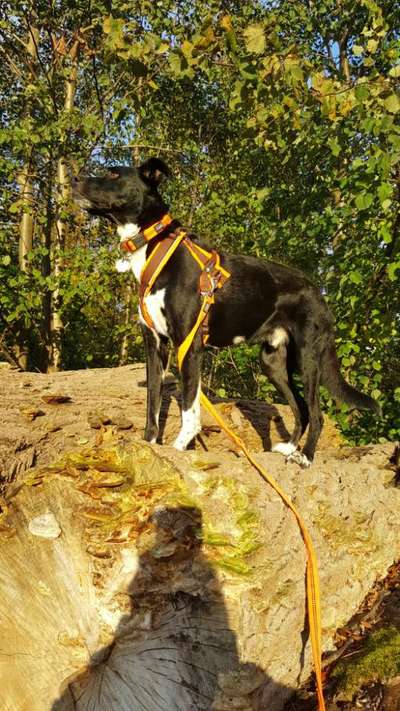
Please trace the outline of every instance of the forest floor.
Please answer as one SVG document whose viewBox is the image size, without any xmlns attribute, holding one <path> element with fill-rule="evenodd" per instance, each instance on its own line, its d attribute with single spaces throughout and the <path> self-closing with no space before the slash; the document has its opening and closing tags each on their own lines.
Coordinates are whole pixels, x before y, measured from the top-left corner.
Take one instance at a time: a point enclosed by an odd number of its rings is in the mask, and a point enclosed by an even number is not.
<svg viewBox="0 0 400 711">
<path fill-rule="evenodd" d="M 0 367 L 0 487 L 4 490 L 30 467 L 54 462 L 64 452 L 81 448 L 107 429 L 112 429 L 123 444 L 140 440 L 144 430 L 146 392 L 145 369 L 141 363 L 113 369 L 93 369 L 46 374 L 16 371 L 6 367 Z M 393 565 L 386 580 L 378 582 L 358 612 L 337 635 L 337 652 L 332 653 L 326 662 L 327 711 L 352 711 L 358 709 L 386 711 L 400 711 L 400 672 L 384 684 L 374 681 L 372 673 L 354 694 L 352 701 L 339 697 L 333 681 L 338 660 L 352 662 L 360 656 L 372 635 L 381 629 L 393 629 L 400 635 L 400 566 Z M 268 450 L 273 442 L 285 438 L 293 425 L 289 407 L 245 400 L 218 400 L 217 408 L 232 428 L 253 452 Z M 170 447 L 180 427 L 179 391 L 176 379 L 171 375 L 166 380 L 160 420 L 161 436 L 166 446 L 156 445 L 172 462 L 178 454 Z M 208 414 L 203 414 L 203 432 L 196 443 L 196 448 L 218 453 L 218 461 L 231 457 L 235 448 Z M 355 450 L 344 446 L 334 424 L 327 421 L 319 445 L 316 462 L 323 461 L 326 452 L 335 448 L 340 459 Z M 296 698 L 288 703 L 285 711 L 314 711 L 315 697 L 311 688 L 305 687 Z M 399 475 L 399 449 L 392 454 L 393 471 Z M 400 645 L 393 650 L 400 655 Z"/>
</svg>

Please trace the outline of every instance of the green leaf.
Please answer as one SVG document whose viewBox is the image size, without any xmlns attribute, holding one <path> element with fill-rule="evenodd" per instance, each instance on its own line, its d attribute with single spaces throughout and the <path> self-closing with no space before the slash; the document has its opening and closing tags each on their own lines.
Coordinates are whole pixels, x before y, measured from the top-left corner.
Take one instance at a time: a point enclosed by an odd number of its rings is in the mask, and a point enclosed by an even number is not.
<svg viewBox="0 0 400 711">
<path fill-rule="evenodd" d="M 396 271 L 400 269 L 400 261 L 390 263 L 387 268 L 388 274 L 390 281 L 395 281 L 396 277 Z"/>
<path fill-rule="evenodd" d="M 355 88 L 354 92 L 357 100 L 362 102 L 368 98 L 369 96 L 369 87 L 364 84 L 358 84 Z"/>
<path fill-rule="evenodd" d="M 179 76 L 182 72 L 182 57 L 177 53 L 171 53 L 169 57 L 169 65 L 172 72 L 175 76 Z"/>
<path fill-rule="evenodd" d="M 341 150 L 341 146 L 338 142 L 337 138 L 333 138 L 328 141 L 328 144 L 334 156 L 336 157 L 340 154 Z"/>
<path fill-rule="evenodd" d="M 182 43 L 181 48 L 181 50 L 183 54 L 186 58 L 191 58 L 194 47 L 192 43 L 191 43 L 187 40 L 186 40 Z"/>
<path fill-rule="evenodd" d="M 112 27 L 112 19 L 114 19 L 110 16 L 106 17 L 105 17 L 103 21 L 103 29 L 104 33 L 109 34 L 111 31 Z"/>
<path fill-rule="evenodd" d="M 380 202 L 383 204 L 385 200 L 391 196 L 392 194 L 392 186 L 388 183 L 381 183 L 378 187 L 377 191 Z"/>
<path fill-rule="evenodd" d="M 295 81 L 303 81 L 304 79 L 304 73 L 302 69 L 299 65 L 292 65 L 289 70 L 291 75 L 297 80 Z"/>
<path fill-rule="evenodd" d="M 373 201 L 373 196 L 372 194 L 367 192 L 362 192 L 364 193 L 360 193 L 356 196 L 355 201 L 356 206 L 359 210 L 363 210 L 369 208 Z"/>
<path fill-rule="evenodd" d="M 23 201 L 19 199 L 9 205 L 8 210 L 10 214 L 14 214 L 18 212 L 20 210 L 23 203 Z"/>
<path fill-rule="evenodd" d="M 353 45 L 352 49 L 353 53 L 355 56 L 359 56 L 362 55 L 363 51 L 364 51 L 362 46 L 358 45 Z"/>
<path fill-rule="evenodd" d="M 349 277 L 350 281 L 356 284 L 360 284 L 362 281 L 362 276 L 359 271 L 355 270 L 354 270 L 349 273 Z"/>
<path fill-rule="evenodd" d="M 270 194 L 271 190 L 271 188 L 269 187 L 264 187 L 264 188 L 257 190 L 257 201 L 262 202 L 264 201 L 266 197 Z"/>
<path fill-rule="evenodd" d="M 392 93 L 384 100 L 384 104 L 387 110 L 391 113 L 397 113 L 400 109 L 400 99 L 398 95 L 394 93 Z"/>
<path fill-rule="evenodd" d="M 379 234 L 383 241 L 387 244 L 391 243 L 393 238 L 390 230 L 388 225 L 384 223 L 380 226 L 379 233 Z"/>
<path fill-rule="evenodd" d="M 367 43 L 367 48 L 370 53 L 374 53 L 376 50 L 378 46 L 378 41 L 374 39 L 370 39 Z"/>
<path fill-rule="evenodd" d="M 247 26 L 243 33 L 245 40 L 245 45 L 247 50 L 252 53 L 261 54 L 265 50 L 266 44 L 264 25 L 259 23 L 258 23 Z"/>
</svg>

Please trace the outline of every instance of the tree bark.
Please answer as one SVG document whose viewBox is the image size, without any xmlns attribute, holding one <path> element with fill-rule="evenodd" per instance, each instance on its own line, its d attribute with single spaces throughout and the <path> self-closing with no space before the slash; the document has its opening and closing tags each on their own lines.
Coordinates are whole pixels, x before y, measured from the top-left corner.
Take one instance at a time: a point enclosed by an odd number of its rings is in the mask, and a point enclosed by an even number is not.
<svg viewBox="0 0 400 711">
<path fill-rule="evenodd" d="M 28 268 L 27 255 L 32 251 L 34 235 L 33 198 L 32 161 L 30 156 L 26 156 L 25 165 L 22 169 L 18 177 L 18 182 L 20 189 L 20 194 L 23 206 L 23 210 L 19 228 L 19 267 L 22 272 L 27 272 Z M 39 29 L 31 25 L 26 44 L 26 50 L 29 57 L 29 63 L 30 71 L 29 80 L 34 82 L 35 69 L 38 59 Z M 27 333 L 22 325 L 19 332 L 19 339 L 16 349 L 16 359 L 19 365 L 23 370 L 27 370 L 29 354 L 28 350 Z M 26 107 L 26 112 L 28 116 L 32 108 L 30 101 Z"/>
<path fill-rule="evenodd" d="M 65 155 L 60 155 L 57 164 L 57 174 L 56 178 L 57 192 L 57 210 L 58 214 L 53 235 L 53 271 L 57 284 L 59 284 L 63 268 L 62 254 L 66 243 L 67 231 L 67 222 L 62 213 L 65 209 L 70 195 L 70 180 L 67 168 L 67 160 Z M 61 346 L 63 327 L 61 312 L 62 300 L 58 286 L 52 294 L 50 326 L 51 334 L 51 350 L 49 360 L 49 371 L 56 371 L 61 368 L 62 354 Z M 68 56 L 70 63 L 70 73 L 65 85 L 64 112 L 69 113 L 73 110 L 77 83 L 80 40 L 75 40 L 69 52 Z"/>
<path fill-rule="evenodd" d="M 51 256 L 53 221 L 54 218 L 52 200 L 53 186 L 53 161 L 49 159 L 46 184 L 47 195 L 46 198 L 46 221 L 43 228 L 42 241 L 42 245 L 45 249 L 42 259 L 42 276 L 46 278 L 50 277 L 51 273 Z M 52 355 L 52 330 L 51 326 L 52 306 L 52 295 L 50 289 L 46 289 L 43 294 L 42 299 L 42 316 L 41 327 L 42 347 L 41 368 L 44 373 L 48 371 Z"/>
<path fill-rule="evenodd" d="M 311 660 L 305 616 L 305 554 L 297 524 L 278 498 L 246 463 L 230 455 L 198 453 L 174 454 L 164 448 L 161 458 L 153 448 L 134 441 L 124 453 L 108 433 L 104 443 L 70 455 L 54 467 L 28 471 L 23 485 L 8 493 L 8 511 L 0 521 L 0 682 L 7 711 L 141 711 L 231 711 L 279 711 L 298 684 L 310 674 Z M 390 564 L 399 557 L 398 519 L 400 514 L 400 491 L 390 484 L 387 447 L 353 449 L 347 457 L 325 450 L 314 468 L 299 473 L 273 454 L 256 455 L 276 475 L 303 515 L 317 550 L 322 584 L 323 649 L 332 649 L 334 632 L 352 616 L 378 576 L 384 576 Z"/>
<path fill-rule="evenodd" d="M 351 76 L 350 70 L 350 66 L 347 54 L 348 49 L 347 45 L 348 41 L 348 35 L 347 30 L 339 40 L 339 57 L 340 67 L 341 73 L 347 82 L 350 82 Z"/>
</svg>

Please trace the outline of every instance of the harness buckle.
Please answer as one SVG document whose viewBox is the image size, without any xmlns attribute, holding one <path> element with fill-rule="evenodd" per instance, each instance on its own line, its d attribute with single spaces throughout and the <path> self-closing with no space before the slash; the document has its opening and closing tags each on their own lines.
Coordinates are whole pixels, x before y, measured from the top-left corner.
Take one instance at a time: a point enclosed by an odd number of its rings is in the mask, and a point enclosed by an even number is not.
<svg viewBox="0 0 400 711">
<path fill-rule="evenodd" d="M 206 287 L 204 284 L 204 280 L 202 285 L 200 285 L 200 293 L 202 297 L 211 297 L 218 287 L 219 279 L 219 273 L 218 275 L 207 273 L 206 275 L 209 283 Z"/>
<path fill-rule="evenodd" d="M 213 251 L 211 257 L 205 265 L 200 276 L 200 292 L 203 297 L 211 297 L 218 287 L 221 277 L 221 273 L 218 267 L 219 259 L 217 253 Z"/>
</svg>

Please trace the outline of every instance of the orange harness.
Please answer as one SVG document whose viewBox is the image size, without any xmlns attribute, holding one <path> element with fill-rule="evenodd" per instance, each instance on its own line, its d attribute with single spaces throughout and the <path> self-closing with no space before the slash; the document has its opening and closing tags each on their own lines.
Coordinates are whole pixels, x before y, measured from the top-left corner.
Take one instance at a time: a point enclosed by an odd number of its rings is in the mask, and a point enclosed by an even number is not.
<svg viewBox="0 0 400 711">
<path fill-rule="evenodd" d="M 140 276 L 139 299 L 140 313 L 150 329 L 156 328 L 146 307 L 146 298 L 150 293 L 157 278 L 179 245 L 183 244 L 200 267 L 199 284 L 199 291 L 202 298 L 202 302 L 199 314 L 192 330 L 188 335 L 182 345 L 187 344 L 186 352 L 199 327 L 202 327 L 203 344 L 207 342 L 209 335 L 208 330 L 209 310 L 215 299 L 214 294 L 216 290 L 222 287 L 230 276 L 229 272 L 222 267 L 219 254 L 214 250 L 209 252 L 192 241 L 184 230 L 177 228 L 160 240 L 145 262 Z M 167 227 L 172 223 L 172 218 L 166 214 L 161 220 L 140 233 L 135 238 L 126 240 L 120 244 L 124 251 L 133 252 L 156 237 Z"/>
</svg>

